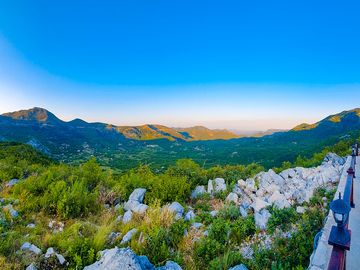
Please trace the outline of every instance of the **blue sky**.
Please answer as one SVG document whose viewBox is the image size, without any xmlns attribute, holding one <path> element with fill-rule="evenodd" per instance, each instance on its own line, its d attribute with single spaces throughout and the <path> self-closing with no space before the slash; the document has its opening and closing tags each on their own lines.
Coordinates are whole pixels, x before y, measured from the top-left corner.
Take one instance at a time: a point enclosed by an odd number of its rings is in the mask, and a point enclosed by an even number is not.
<svg viewBox="0 0 360 270">
<path fill-rule="evenodd" d="M 89 121 L 99 121 L 121 124 L 159 123 L 171 126 L 205 125 L 214 128 L 231 128 L 245 130 L 276 128 L 289 128 L 301 122 L 314 122 L 332 113 L 360 106 L 360 1 L 350 1 L 191 1 L 27 1 L 5 0 L 0 2 L 0 113 L 35 106 L 45 107 L 67 121 L 78 116 Z"/>
</svg>

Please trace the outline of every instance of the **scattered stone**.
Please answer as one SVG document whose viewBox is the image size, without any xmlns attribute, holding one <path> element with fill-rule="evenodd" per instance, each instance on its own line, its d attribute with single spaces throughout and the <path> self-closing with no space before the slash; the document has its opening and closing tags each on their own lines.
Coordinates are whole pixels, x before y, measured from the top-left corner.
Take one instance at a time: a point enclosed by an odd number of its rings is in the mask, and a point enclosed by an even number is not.
<svg viewBox="0 0 360 270">
<path fill-rule="evenodd" d="M 217 178 L 214 180 L 215 184 L 215 188 L 214 186 L 215 192 L 217 192 L 226 191 L 227 187 L 226 186 L 225 180 L 222 178 Z"/>
<path fill-rule="evenodd" d="M 121 204 L 119 203 L 115 205 L 114 210 L 117 211 L 121 208 Z"/>
<path fill-rule="evenodd" d="M 176 263 L 172 261 L 167 261 L 165 265 L 161 267 L 157 268 L 157 270 L 182 270 L 182 268 Z"/>
<path fill-rule="evenodd" d="M 254 219 L 255 217 L 255 223 L 258 228 L 265 231 L 267 223 L 271 215 L 269 211 L 265 209 L 263 209 L 259 212 L 255 212 Z"/>
<path fill-rule="evenodd" d="M 129 197 L 129 202 L 130 200 L 137 201 L 140 203 L 142 203 L 143 202 L 146 191 L 146 189 L 142 188 L 138 188 L 134 190 Z"/>
<path fill-rule="evenodd" d="M 236 204 L 238 203 L 239 198 L 237 194 L 232 192 L 227 196 L 226 201 L 228 202 L 232 202 Z"/>
<path fill-rule="evenodd" d="M 41 249 L 40 249 L 36 246 L 28 242 L 25 242 L 21 247 L 20 249 L 26 251 L 30 251 L 36 254 L 37 255 L 41 254 L 42 253 Z"/>
<path fill-rule="evenodd" d="M 297 206 L 296 208 L 296 212 L 300 214 L 306 213 L 305 212 L 305 208 L 301 206 Z"/>
<path fill-rule="evenodd" d="M 240 213 L 242 217 L 247 217 L 248 216 L 248 212 L 247 209 L 246 209 L 242 206 L 240 206 L 239 209 Z"/>
<path fill-rule="evenodd" d="M 208 180 L 208 186 L 207 191 L 210 195 L 211 194 L 214 192 L 213 180 Z"/>
<path fill-rule="evenodd" d="M 132 212 L 133 211 L 129 210 L 126 212 L 125 213 L 122 220 L 124 224 L 126 224 L 131 221 L 132 217 Z"/>
<path fill-rule="evenodd" d="M 206 193 L 205 187 L 203 186 L 197 186 L 193 191 L 191 195 L 191 198 L 194 199 L 198 198 L 201 195 L 205 193 Z"/>
<path fill-rule="evenodd" d="M 194 223 L 193 223 L 191 227 L 195 229 L 199 229 L 204 225 L 201 223 L 196 223 L 198 222 Z"/>
<path fill-rule="evenodd" d="M 100 252 L 100 260 L 91 265 L 85 267 L 84 270 L 115 270 L 120 269 L 139 270 L 143 270 L 141 262 L 144 259 L 139 259 L 130 248 L 120 248 L 116 247 L 111 249 L 107 249 Z"/>
<path fill-rule="evenodd" d="M 144 214 L 148 208 L 148 205 L 142 204 L 140 204 L 138 205 L 132 209 L 132 211 L 138 214 Z"/>
<path fill-rule="evenodd" d="M 4 210 L 9 212 L 10 216 L 13 218 L 17 218 L 19 215 L 17 211 L 15 210 L 11 204 L 6 205 L 3 209 L 4 209 Z"/>
<path fill-rule="evenodd" d="M 27 266 L 26 270 L 37 270 L 37 269 L 34 263 L 32 263 L 28 266 Z"/>
<path fill-rule="evenodd" d="M 244 264 L 240 264 L 240 265 L 235 266 L 231 268 L 228 269 L 230 270 L 248 270 L 248 269 Z"/>
<path fill-rule="evenodd" d="M 195 215 L 193 211 L 191 210 L 189 211 L 185 214 L 184 220 L 187 221 L 189 221 L 195 219 L 196 216 Z"/>
<path fill-rule="evenodd" d="M 5 186 L 10 188 L 11 187 L 12 187 L 20 181 L 17 179 L 11 179 L 8 183 L 7 182 Z"/>
<path fill-rule="evenodd" d="M 113 243 L 116 239 L 117 238 L 121 235 L 120 234 L 119 232 L 111 232 L 108 237 L 110 243 Z"/>
<path fill-rule="evenodd" d="M 31 223 L 29 224 L 25 227 L 30 228 L 32 229 L 35 228 L 36 225 L 33 223 Z"/>
<path fill-rule="evenodd" d="M 56 222 L 55 220 L 50 220 L 49 224 L 48 225 L 48 226 L 51 230 L 52 228 L 54 233 L 61 232 L 63 231 L 64 227 L 64 223 L 60 222 Z"/>
<path fill-rule="evenodd" d="M 184 212 L 184 209 L 181 204 L 177 202 L 174 202 L 169 205 L 171 206 L 168 206 L 168 209 L 170 212 L 175 214 L 175 219 L 180 219 L 182 216 Z"/>
<path fill-rule="evenodd" d="M 116 219 L 115 220 L 116 223 L 118 223 L 122 221 L 123 219 L 123 215 L 118 215 Z"/>
<path fill-rule="evenodd" d="M 122 239 L 122 240 L 120 244 L 125 244 L 129 242 L 136 233 L 137 231 L 137 229 L 135 228 L 131 230 L 126 233 Z"/>
<path fill-rule="evenodd" d="M 210 215 L 213 217 L 215 217 L 218 213 L 220 211 L 216 210 L 214 210 L 210 212 Z"/>
</svg>

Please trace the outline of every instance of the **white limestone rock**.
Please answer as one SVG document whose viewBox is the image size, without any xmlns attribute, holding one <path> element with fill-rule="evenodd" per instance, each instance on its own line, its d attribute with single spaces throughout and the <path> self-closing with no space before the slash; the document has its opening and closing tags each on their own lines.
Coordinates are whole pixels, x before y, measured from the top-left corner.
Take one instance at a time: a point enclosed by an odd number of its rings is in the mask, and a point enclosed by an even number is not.
<svg viewBox="0 0 360 270">
<path fill-rule="evenodd" d="M 175 218 L 178 219 L 182 217 L 184 212 L 184 209 L 181 204 L 177 202 L 175 202 L 171 203 L 168 207 L 168 209 L 170 212 L 175 214 Z"/>
<path fill-rule="evenodd" d="M 126 233 L 122 239 L 121 243 L 119 244 L 124 244 L 128 243 L 137 232 L 137 229 L 135 228 L 131 230 Z"/>
<path fill-rule="evenodd" d="M 191 198 L 194 199 L 198 198 L 201 195 L 205 193 L 206 193 L 205 187 L 203 186 L 196 186 L 196 187 L 193 191 L 191 195 Z"/>
<path fill-rule="evenodd" d="M 239 198 L 237 194 L 232 192 L 230 193 L 229 194 L 226 199 L 227 202 L 232 202 L 236 204 L 238 203 Z"/>
<path fill-rule="evenodd" d="M 146 191 L 146 189 L 142 188 L 138 188 L 134 190 L 129 197 L 129 201 L 139 201 L 137 202 L 141 203 L 143 202 Z"/>
<path fill-rule="evenodd" d="M 100 252 L 100 260 L 91 265 L 85 267 L 84 270 L 116 270 L 120 269 L 129 270 L 144 270 L 139 259 L 130 248 L 121 248 L 115 247 L 115 248 L 104 250 Z"/>
<path fill-rule="evenodd" d="M 210 195 L 211 194 L 214 192 L 214 187 L 213 180 L 208 180 L 208 186 L 207 191 Z"/>
<path fill-rule="evenodd" d="M 228 269 L 229 270 L 248 270 L 248 269 L 244 264 L 240 264 L 240 265 L 235 266 Z"/>
<path fill-rule="evenodd" d="M 167 261 L 165 265 L 161 267 L 157 268 L 157 270 L 182 270 L 182 268 L 176 263 L 172 261 Z"/>
<path fill-rule="evenodd" d="M 297 206 L 296 208 L 296 212 L 299 214 L 301 214 L 305 213 L 305 208 L 301 206 Z"/>
<path fill-rule="evenodd" d="M 123 217 L 122 221 L 125 225 L 126 224 L 131 221 L 132 217 L 132 212 L 133 211 L 130 210 L 126 211 Z"/>
<path fill-rule="evenodd" d="M 13 187 L 15 185 L 19 182 L 19 179 L 12 179 L 8 182 L 7 182 L 5 186 L 9 188 Z"/>
<path fill-rule="evenodd" d="M 226 191 L 227 187 L 226 186 L 225 180 L 222 178 L 217 178 L 213 181 L 215 182 L 215 186 L 214 188 L 215 192 L 217 192 Z"/>
<path fill-rule="evenodd" d="M 185 214 L 184 220 L 187 221 L 189 221 L 195 219 L 195 217 L 196 217 L 194 212 L 191 210 L 189 211 Z"/>
<path fill-rule="evenodd" d="M 28 242 L 25 242 L 21 247 L 20 249 L 24 251 L 28 251 L 32 252 L 37 255 L 41 254 L 42 253 L 41 249 L 40 249 L 35 245 L 32 244 Z"/>
<path fill-rule="evenodd" d="M 138 205 L 132 209 L 132 211 L 138 214 L 144 214 L 148 208 L 148 205 L 142 204 L 140 204 Z"/>
<path fill-rule="evenodd" d="M 260 198 L 256 197 L 254 201 L 251 205 L 251 207 L 255 210 L 253 211 L 258 212 L 264 208 L 271 205 L 269 203 L 265 201 Z"/>
<path fill-rule="evenodd" d="M 219 211 L 218 210 L 214 210 L 210 212 L 210 215 L 213 217 L 217 216 L 217 215 Z"/>
<path fill-rule="evenodd" d="M 27 266 L 26 270 L 37 270 L 37 269 L 34 263 L 32 263 L 28 266 Z"/>
<path fill-rule="evenodd" d="M 276 191 L 270 196 L 269 201 L 269 202 L 274 204 L 274 205 L 280 209 L 287 208 L 291 206 L 289 202 L 287 200 L 285 196 L 278 191 Z"/>
<path fill-rule="evenodd" d="M 265 209 L 263 209 L 259 212 L 255 212 L 254 219 L 255 217 L 255 223 L 258 228 L 262 230 L 265 230 L 267 225 L 267 223 L 271 215 L 269 211 Z"/>
</svg>

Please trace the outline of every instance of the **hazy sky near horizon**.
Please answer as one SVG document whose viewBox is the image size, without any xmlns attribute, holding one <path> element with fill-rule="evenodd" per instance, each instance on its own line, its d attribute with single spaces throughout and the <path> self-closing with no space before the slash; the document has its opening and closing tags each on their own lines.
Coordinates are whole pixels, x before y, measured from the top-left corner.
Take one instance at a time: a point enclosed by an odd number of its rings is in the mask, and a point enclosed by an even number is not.
<svg viewBox="0 0 360 270">
<path fill-rule="evenodd" d="M 39 106 L 46 108 L 64 120 L 79 118 L 89 121 L 98 121 L 121 125 L 137 125 L 147 123 L 156 123 L 172 126 L 204 125 L 213 128 L 226 128 L 242 130 L 264 130 L 270 128 L 290 128 L 302 122 L 315 122 L 330 114 L 360 106 L 360 1 L 247 1 L 176 1 L 68 1 L 27 1 L 5 0 L 0 2 L 0 113 Z"/>
</svg>

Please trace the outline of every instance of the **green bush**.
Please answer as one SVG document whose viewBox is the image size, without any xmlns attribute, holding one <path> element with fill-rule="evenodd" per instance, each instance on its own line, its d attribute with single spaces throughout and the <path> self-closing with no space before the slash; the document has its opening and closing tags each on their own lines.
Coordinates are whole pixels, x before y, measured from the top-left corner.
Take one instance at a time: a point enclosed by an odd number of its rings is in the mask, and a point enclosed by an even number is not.
<svg viewBox="0 0 360 270">
<path fill-rule="evenodd" d="M 295 222 L 299 217 L 299 215 L 297 214 L 295 209 L 291 207 L 287 208 L 280 209 L 274 206 L 270 208 L 271 217 L 269 219 L 267 224 L 267 228 L 270 233 L 273 233 L 277 227 L 283 231 L 290 229 L 291 224 Z"/>
</svg>

